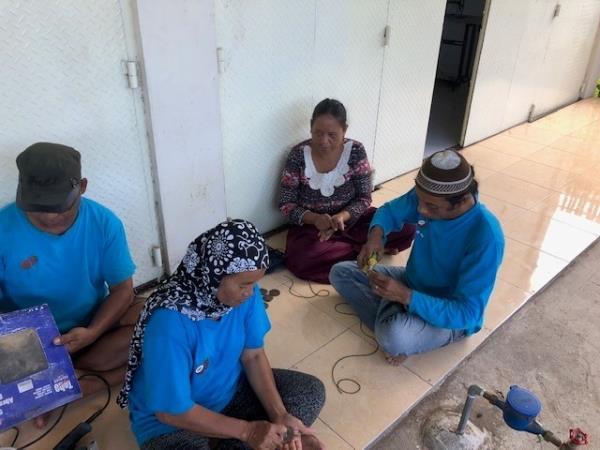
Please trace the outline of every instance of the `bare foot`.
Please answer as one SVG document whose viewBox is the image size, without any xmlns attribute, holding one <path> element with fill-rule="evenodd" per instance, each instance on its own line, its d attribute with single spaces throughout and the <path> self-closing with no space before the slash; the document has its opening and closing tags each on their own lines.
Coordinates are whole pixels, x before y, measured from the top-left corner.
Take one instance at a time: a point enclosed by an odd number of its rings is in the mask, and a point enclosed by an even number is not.
<svg viewBox="0 0 600 450">
<path fill-rule="evenodd" d="M 36 428 L 41 429 L 45 428 L 49 420 L 52 413 L 51 411 L 50 411 L 34 418 L 33 421 Z"/>
<path fill-rule="evenodd" d="M 395 248 L 386 248 L 384 251 L 385 254 L 388 255 L 395 255 L 399 254 L 399 250 Z"/>
<path fill-rule="evenodd" d="M 408 357 L 404 355 L 394 356 L 396 357 L 386 354 L 386 361 L 391 365 L 396 367 L 401 365 L 401 363 L 405 361 Z"/>
</svg>

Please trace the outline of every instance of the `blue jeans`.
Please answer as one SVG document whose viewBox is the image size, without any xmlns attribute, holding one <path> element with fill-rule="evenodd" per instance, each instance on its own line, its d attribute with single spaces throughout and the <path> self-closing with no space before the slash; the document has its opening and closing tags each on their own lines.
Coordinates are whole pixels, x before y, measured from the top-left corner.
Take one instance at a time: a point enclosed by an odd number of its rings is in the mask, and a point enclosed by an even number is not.
<svg viewBox="0 0 600 450">
<path fill-rule="evenodd" d="M 393 356 L 408 355 L 426 352 L 442 347 L 465 337 L 464 330 L 453 330 L 434 327 L 416 315 L 409 313 L 404 305 L 383 299 L 372 291 L 367 275 L 360 270 L 356 262 L 344 261 L 333 266 L 330 273 L 330 282 L 337 291 L 352 307 L 362 322 L 372 330 L 381 348 L 388 354 Z M 404 268 L 377 265 L 375 271 L 387 275 L 406 284 Z"/>
</svg>

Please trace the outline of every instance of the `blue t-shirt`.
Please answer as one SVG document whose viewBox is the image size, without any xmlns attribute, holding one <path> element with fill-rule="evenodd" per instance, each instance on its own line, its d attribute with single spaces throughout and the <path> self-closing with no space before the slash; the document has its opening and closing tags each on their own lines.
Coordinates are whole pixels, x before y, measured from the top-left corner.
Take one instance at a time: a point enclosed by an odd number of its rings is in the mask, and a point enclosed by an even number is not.
<svg viewBox="0 0 600 450">
<path fill-rule="evenodd" d="M 214 412 L 221 412 L 233 398 L 243 369 L 240 358 L 244 350 L 263 348 L 264 337 L 271 327 L 258 286 L 254 285 L 252 297 L 233 309 L 219 320 L 204 320 L 194 321 L 175 310 L 161 309 L 154 312 L 147 325 L 144 333 L 141 364 L 135 374 L 129 396 L 129 407 L 132 429 L 140 445 L 150 439 L 177 430 L 157 420 L 155 413 L 160 412 L 175 415 L 184 413 L 197 404 Z"/>
<path fill-rule="evenodd" d="M 408 311 L 414 313 L 430 324 L 440 328 L 465 330 L 468 335 L 478 332 L 482 327 L 485 309 L 494 285 L 497 272 L 503 257 L 504 237 L 498 220 L 479 202 L 462 216 L 451 220 L 431 220 L 418 214 L 418 198 L 414 189 L 379 208 L 371 223 L 371 227 L 380 226 L 386 235 L 393 231 L 401 229 L 404 223 L 413 223 L 417 225 L 412 251 L 407 263 L 405 275 L 407 283 L 413 291 Z"/>
<path fill-rule="evenodd" d="M 0 210 L 0 310 L 9 311 L 47 303 L 56 321 L 62 334 L 77 326 L 87 326 L 100 304 L 108 294 L 108 286 L 114 286 L 130 278 L 136 269 L 130 254 L 123 225 L 114 213 L 92 200 L 82 198 L 77 218 L 71 227 L 63 235 L 54 235 L 40 230 L 31 224 L 23 212 L 13 202 Z"/>
</svg>

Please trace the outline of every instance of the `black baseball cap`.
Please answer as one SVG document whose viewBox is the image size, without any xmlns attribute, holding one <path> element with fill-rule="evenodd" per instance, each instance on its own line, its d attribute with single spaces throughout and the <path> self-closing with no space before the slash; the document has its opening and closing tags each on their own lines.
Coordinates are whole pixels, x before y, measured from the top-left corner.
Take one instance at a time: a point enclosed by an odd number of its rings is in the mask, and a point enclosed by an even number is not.
<svg viewBox="0 0 600 450">
<path fill-rule="evenodd" d="M 32 145 L 19 154 L 16 161 L 19 172 L 19 180 L 16 198 L 17 206 L 24 211 L 33 212 L 49 212 L 60 213 L 69 209 L 74 203 L 80 191 L 79 184 L 81 180 L 81 156 L 78 151 L 70 147 L 54 143 L 40 142 Z"/>
</svg>

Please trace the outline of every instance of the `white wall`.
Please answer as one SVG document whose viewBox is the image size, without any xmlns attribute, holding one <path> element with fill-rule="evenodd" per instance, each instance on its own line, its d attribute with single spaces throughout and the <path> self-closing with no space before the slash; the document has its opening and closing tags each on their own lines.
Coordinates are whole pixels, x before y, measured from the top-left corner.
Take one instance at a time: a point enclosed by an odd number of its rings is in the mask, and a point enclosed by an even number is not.
<svg viewBox="0 0 600 450">
<path fill-rule="evenodd" d="M 189 243 L 199 234 L 226 217 L 221 143 L 213 0 L 170 0 L 167 4 L 159 1 L 137 0 L 138 17 L 144 63 L 149 112 L 164 228 L 168 268 L 172 271 L 182 258 Z"/>
</svg>

